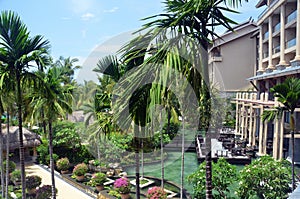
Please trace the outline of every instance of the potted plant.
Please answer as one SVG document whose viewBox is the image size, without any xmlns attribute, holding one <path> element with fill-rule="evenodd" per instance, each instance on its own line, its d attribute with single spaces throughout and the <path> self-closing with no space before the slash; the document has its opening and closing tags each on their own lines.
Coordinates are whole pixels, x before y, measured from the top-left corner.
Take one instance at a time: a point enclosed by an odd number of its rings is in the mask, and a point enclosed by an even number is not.
<svg viewBox="0 0 300 199">
<path fill-rule="evenodd" d="M 34 175 L 30 175 L 32 176 L 26 176 L 26 187 L 29 194 L 35 194 L 36 190 L 37 187 L 41 185 L 42 179 L 40 176 Z"/>
<path fill-rule="evenodd" d="M 90 181 L 91 185 L 96 187 L 97 191 L 102 191 L 104 188 L 104 184 L 107 180 L 107 178 L 105 174 L 100 172 L 93 174 L 91 179 Z"/>
<path fill-rule="evenodd" d="M 167 199 L 167 194 L 164 190 L 163 188 L 156 186 L 149 188 L 147 192 L 147 196 L 146 194 L 147 199 Z"/>
<path fill-rule="evenodd" d="M 75 178 L 79 181 L 83 181 L 84 180 L 84 176 L 87 172 L 88 171 L 88 167 L 85 163 L 81 163 L 79 164 L 78 164 L 74 167 L 73 172 L 73 174 L 77 177 Z"/>
<path fill-rule="evenodd" d="M 16 185 L 14 186 L 19 186 L 21 183 L 21 171 L 19 170 L 14 170 L 11 174 L 11 181 Z"/>
<path fill-rule="evenodd" d="M 129 199 L 130 197 L 130 193 L 131 185 L 129 181 L 126 177 L 124 177 L 117 179 L 114 183 L 114 187 L 118 192 L 121 196 L 122 199 Z"/>
<path fill-rule="evenodd" d="M 39 187 L 37 191 L 36 192 L 36 199 L 50 199 L 52 195 L 52 189 L 51 185 L 44 185 L 40 187 Z M 57 193 L 57 188 L 55 191 L 56 195 Z"/>
<path fill-rule="evenodd" d="M 63 174 L 67 173 L 70 166 L 70 163 L 68 158 L 66 157 L 64 158 L 59 158 L 61 159 L 57 160 L 56 165 L 58 170 L 60 170 L 62 174 Z"/>
</svg>

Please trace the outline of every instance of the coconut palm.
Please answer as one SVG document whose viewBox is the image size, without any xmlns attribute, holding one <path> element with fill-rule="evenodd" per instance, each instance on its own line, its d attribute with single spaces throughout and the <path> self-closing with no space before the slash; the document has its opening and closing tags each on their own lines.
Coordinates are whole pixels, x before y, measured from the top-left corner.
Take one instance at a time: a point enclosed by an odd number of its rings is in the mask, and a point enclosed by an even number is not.
<svg viewBox="0 0 300 199">
<path fill-rule="evenodd" d="M 11 78 L 15 80 L 16 94 L 16 99 L 18 111 L 19 134 L 19 138 L 20 146 L 19 144 L 20 154 L 21 180 L 22 184 L 22 199 L 26 198 L 25 179 L 24 151 L 22 126 L 22 82 L 24 82 L 26 78 L 24 77 L 33 77 L 29 71 L 31 61 L 34 61 L 36 57 L 32 56 L 34 52 L 43 51 L 48 48 L 48 41 L 43 39 L 43 37 L 39 35 L 30 37 L 28 29 L 18 16 L 14 12 L 10 11 L 3 11 L 0 16 L 0 61 L 6 64 L 5 70 L 10 72 Z"/>
<path fill-rule="evenodd" d="M 77 58 L 73 58 L 67 57 L 69 58 L 65 58 L 61 56 L 60 56 L 58 60 L 56 61 L 54 65 L 58 67 L 63 68 L 62 78 L 64 83 L 67 84 L 76 83 L 72 80 L 74 80 L 75 70 L 79 69 L 82 67 L 78 65 L 76 65 L 74 66 L 75 63 L 79 61 Z"/>
<path fill-rule="evenodd" d="M 46 74 L 42 73 L 38 73 L 40 80 L 40 89 L 38 90 L 34 89 L 32 93 L 30 93 L 31 105 L 33 110 L 32 113 L 33 118 L 40 118 L 41 114 L 40 108 L 43 108 L 43 116 L 45 120 L 48 124 L 49 146 L 50 162 L 52 185 L 52 198 L 55 199 L 56 197 L 54 170 L 53 147 L 53 135 L 52 124 L 59 118 L 64 118 L 65 115 L 72 112 L 72 92 L 73 88 L 68 85 L 63 85 L 62 82 L 63 80 L 61 79 L 63 72 L 62 68 L 53 67 L 48 70 Z"/>
<path fill-rule="evenodd" d="M 274 93 L 274 97 L 276 97 L 281 104 L 273 110 L 265 110 L 263 113 L 263 120 L 270 120 L 268 121 L 274 120 L 277 116 L 281 117 L 282 116 L 284 112 L 288 112 L 290 116 L 290 127 L 292 156 L 291 158 L 292 162 L 291 164 L 292 168 L 292 188 L 294 191 L 295 185 L 295 171 L 294 167 L 295 157 L 295 150 L 294 152 L 295 146 L 295 141 L 294 134 L 296 129 L 295 128 L 295 118 L 294 113 L 296 108 L 300 106 L 300 79 L 291 77 L 289 77 L 282 83 L 276 85 L 269 90 L 273 93 Z"/>
</svg>

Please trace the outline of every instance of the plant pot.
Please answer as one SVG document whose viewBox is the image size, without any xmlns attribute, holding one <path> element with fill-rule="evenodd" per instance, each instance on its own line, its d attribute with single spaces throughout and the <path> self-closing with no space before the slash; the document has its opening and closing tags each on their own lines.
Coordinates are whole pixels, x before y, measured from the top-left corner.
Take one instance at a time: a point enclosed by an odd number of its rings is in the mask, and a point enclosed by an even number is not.
<svg viewBox="0 0 300 199">
<path fill-rule="evenodd" d="M 61 174 L 67 174 L 69 171 L 70 170 L 61 170 Z"/>
<path fill-rule="evenodd" d="M 130 193 L 120 193 L 121 199 L 129 199 L 130 197 Z"/>
<path fill-rule="evenodd" d="M 104 190 L 104 185 L 96 185 L 96 190 L 99 192 L 103 190 Z"/>
<path fill-rule="evenodd" d="M 85 176 L 83 175 L 79 176 L 76 176 L 76 180 L 80 182 L 84 181 Z"/>
</svg>

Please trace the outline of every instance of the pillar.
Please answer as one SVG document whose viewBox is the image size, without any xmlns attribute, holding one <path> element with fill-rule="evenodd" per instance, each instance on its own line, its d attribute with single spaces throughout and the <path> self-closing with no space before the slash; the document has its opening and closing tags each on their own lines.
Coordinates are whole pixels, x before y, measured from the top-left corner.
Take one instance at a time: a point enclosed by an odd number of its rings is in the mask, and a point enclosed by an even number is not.
<svg viewBox="0 0 300 199">
<path fill-rule="evenodd" d="M 257 74 L 261 74 L 265 71 L 262 64 L 263 56 L 263 30 L 262 26 L 260 26 L 259 39 L 259 71 L 258 69 Z"/>
<path fill-rule="evenodd" d="M 269 17 L 269 22 L 268 26 L 269 32 L 269 39 L 268 37 L 269 41 L 268 47 L 269 51 L 269 58 L 267 70 L 271 70 L 271 72 L 274 68 L 273 64 L 272 63 L 273 46 L 273 35 L 272 37 L 273 33 L 272 35 L 273 31 L 273 28 L 272 17 Z"/>
<path fill-rule="evenodd" d="M 296 55 L 294 59 L 291 63 L 292 66 L 296 66 L 300 64 L 300 0 L 297 0 L 297 12 L 296 29 Z"/>
<path fill-rule="evenodd" d="M 263 155 L 264 153 L 264 149 L 263 151 L 264 145 L 263 147 L 264 132 L 265 132 L 264 129 L 264 122 L 262 118 L 263 111 L 264 109 L 263 110 L 263 105 L 260 105 L 260 119 L 261 117 L 260 121 L 259 136 L 259 155 Z"/>
<path fill-rule="evenodd" d="M 285 60 L 285 21 L 286 23 L 285 16 L 285 6 L 283 3 L 280 8 L 280 61 L 278 65 L 277 66 L 278 69 L 283 69 L 288 65 Z"/>
</svg>

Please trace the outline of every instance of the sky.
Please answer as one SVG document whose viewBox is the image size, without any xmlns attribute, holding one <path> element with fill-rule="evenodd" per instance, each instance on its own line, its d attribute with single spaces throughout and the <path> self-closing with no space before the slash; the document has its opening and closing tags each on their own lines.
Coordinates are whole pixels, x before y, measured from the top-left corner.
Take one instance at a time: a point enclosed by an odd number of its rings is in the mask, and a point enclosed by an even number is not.
<svg viewBox="0 0 300 199">
<path fill-rule="evenodd" d="M 131 32 L 136 31 L 145 22 L 140 19 L 164 12 L 162 0 L 41 0 L 0 0 L 0 10 L 10 10 L 15 11 L 26 25 L 32 35 L 41 35 L 51 43 L 51 56 L 57 60 L 59 56 L 75 58 L 79 59 L 78 64 L 84 66 L 78 73 L 79 79 L 84 80 L 95 79 L 96 75 L 93 78 L 88 72 L 95 68 L 97 60 L 106 55 L 116 51 L 132 37 Z M 247 21 L 251 17 L 256 21 L 258 14 L 262 12 L 262 8 L 257 10 L 255 6 L 258 0 L 249 0 L 250 2 L 244 4 L 239 9 L 240 14 L 227 15 L 238 23 Z"/>
</svg>

